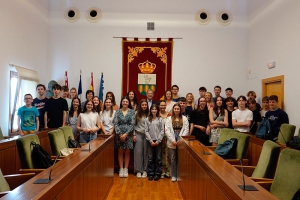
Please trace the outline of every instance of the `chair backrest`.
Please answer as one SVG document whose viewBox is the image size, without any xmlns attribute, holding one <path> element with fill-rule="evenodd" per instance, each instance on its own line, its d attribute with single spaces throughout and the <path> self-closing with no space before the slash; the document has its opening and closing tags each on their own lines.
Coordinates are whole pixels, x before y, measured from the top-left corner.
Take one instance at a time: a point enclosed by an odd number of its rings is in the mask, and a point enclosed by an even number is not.
<svg viewBox="0 0 300 200">
<path fill-rule="evenodd" d="M 298 134 L 299 139 L 300 137 L 300 129 L 299 127 Z"/>
<path fill-rule="evenodd" d="M 247 153 L 250 139 L 250 135 L 243 133 L 241 133 L 235 130 L 225 128 L 221 131 L 218 143 L 220 144 L 227 140 L 232 139 L 230 138 L 235 138 L 239 141 L 238 142 L 236 150 L 236 159 L 242 159 L 247 157 Z"/>
<path fill-rule="evenodd" d="M 276 168 L 278 158 L 280 151 L 280 146 L 274 142 L 268 140 L 264 142 L 260 156 L 256 167 L 254 171 L 253 172 L 251 177 L 260 178 L 268 178 L 272 179 L 274 176 Z"/>
<path fill-rule="evenodd" d="M 296 126 L 288 124 L 282 124 L 280 128 L 281 134 L 279 131 L 278 136 L 278 138 L 277 142 L 284 144 L 285 144 L 289 141 L 290 141 L 293 136 L 295 132 Z"/>
<path fill-rule="evenodd" d="M 67 144 L 66 143 L 64 134 L 62 130 L 58 129 L 56 130 L 54 130 L 48 133 L 48 135 L 50 143 L 52 155 L 57 155 L 57 154 L 61 155 L 60 150 L 64 148 L 68 148 Z"/>
<path fill-rule="evenodd" d="M 1 170 L 0 168 L 0 192 L 10 191 L 10 187 L 6 180 L 5 179 Z"/>
<path fill-rule="evenodd" d="M 32 160 L 31 154 L 32 154 L 33 147 L 31 144 L 32 141 L 36 143 L 36 144 L 40 144 L 40 142 L 38 136 L 35 134 L 28 134 L 30 135 L 26 135 L 17 139 L 16 142 L 17 147 L 20 160 L 21 166 L 23 169 L 33 169 L 34 167 Z"/>
<path fill-rule="evenodd" d="M 270 188 L 270 192 L 278 198 L 282 200 L 291 200 L 300 187 L 300 173 L 298 173 L 299 168 L 300 164 L 300 151 L 286 148 L 286 149 L 282 150 L 280 154 L 278 163 L 277 168 L 273 182 Z"/>
<path fill-rule="evenodd" d="M 0 140 L 4 139 L 3 133 L 1 127 L 0 128 Z"/>
<path fill-rule="evenodd" d="M 73 129 L 69 126 L 62 126 L 64 127 L 59 127 L 59 129 L 63 131 L 66 143 L 67 145 L 68 143 L 68 141 L 69 135 L 73 141 L 74 140 L 74 136 L 72 130 Z"/>
</svg>

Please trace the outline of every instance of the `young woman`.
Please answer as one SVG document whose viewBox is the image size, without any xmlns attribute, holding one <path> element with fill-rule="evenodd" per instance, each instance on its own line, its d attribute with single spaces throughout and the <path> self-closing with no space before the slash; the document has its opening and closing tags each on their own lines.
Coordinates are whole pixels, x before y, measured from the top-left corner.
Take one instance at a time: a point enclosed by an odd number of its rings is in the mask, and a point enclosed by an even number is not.
<svg viewBox="0 0 300 200">
<path fill-rule="evenodd" d="M 166 108 L 165 110 L 169 113 L 173 112 L 172 111 L 173 106 L 175 103 L 173 100 L 172 95 L 173 97 L 173 95 L 171 90 L 166 90 L 164 97 L 164 99 L 166 103 Z"/>
<path fill-rule="evenodd" d="M 70 127 L 71 126 L 74 137 L 79 133 L 76 128 L 77 121 L 78 117 L 81 112 L 81 103 L 79 98 L 75 97 L 72 100 L 71 107 L 68 113 L 67 118 L 67 123 Z"/>
<path fill-rule="evenodd" d="M 234 110 L 232 113 L 232 122 L 234 129 L 235 129 L 241 132 L 249 132 L 250 130 L 251 122 L 253 118 L 253 115 L 251 111 L 246 108 L 246 97 L 244 96 L 240 96 L 237 98 L 238 104 L 238 109 Z"/>
<path fill-rule="evenodd" d="M 158 108 L 157 104 L 152 104 L 150 110 L 150 114 L 146 121 L 145 126 L 145 130 L 146 140 L 148 141 L 147 145 L 148 153 L 148 170 L 149 176 L 148 180 L 153 180 L 157 181 L 160 179 L 162 170 L 161 167 L 162 162 L 161 158 L 161 154 L 162 146 L 161 142 L 163 138 L 164 134 L 164 129 L 162 120 L 159 116 Z M 156 162 L 154 162 L 154 155 L 156 159 Z"/>
<path fill-rule="evenodd" d="M 212 143 L 213 146 L 217 146 L 220 135 L 221 129 L 228 126 L 228 113 L 226 109 L 225 108 L 224 110 L 222 97 L 218 96 L 216 99 L 215 105 L 213 109 L 210 109 L 209 113 L 211 133 L 210 136 L 210 141 L 208 142 Z"/>
<path fill-rule="evenodd" d="M 126 97 L 127 95 L 129 97 L 131 106 L 133 110 L 137 110 L 138 102 L 135 92 L 132 90 L 131 90 L 127 93 Z"/>
<path fill-rule="evenodd" d="M 207 107 L 207 103 L 205 97 L 203 96 L 199 98 L 198 101 L 197 109 L 192 111 L 190 118 L 190 131 L 191 135 L 194 135 L 197 140 L 203 144 L 207 146 L 210 146 L 209 139 L 210 132 L 209 119 L 209 111 Z"/>
<path fill-rule="evenodd" d="M 205 97 L 207 104 L 207 105 L 208 111 L 209 109 L 214 107 L 214 101 L 213 103 L 212 93 L 208 92 L 205 93 Z"/>
<path fill-rule="evenodd" d="M 171 158 L 171 168 L 172 166 L 171 174 L 172 178 L 171 180 L 172 182 L 177 181 L 178 175 L 178 160 L 177 153 L 178 137 L 181 136 L 187 136 L 189 133 L 189 124 L 188 119 L 184 116 L 182 115 L 180 105 L 176 103 L 173 107 L 173 109 L 172 116 L 167 118 L 167 119 L 165 127 L 166 131 L 166 134 L 168 138 L 167 144 L 169 149 L 169 154 Z"/>
<path fill-rule="evenodd" d="M 187 93 L 186 98 L 186 110 L 190 110 L 188 111 L 191 112 L 194 110 L 195 107 L 194 100 L 195 102 L 194 97 L 192 93 Z"/>
<path fill-rule="evenodd" d="M 113 109 L 117 111 L 119 108 L 119 107 L 116 103 L 114 93 L 110 91 L 106 93 L 106 99 L 111 99 L 112 104 L 113 108 Z"/>
<path fill-rule="evenodd" d="M 162 141 L 162 173 L 161 178 L 164 178 L 164 176 L 169 177 L 170 177 L 170 169 L 171 163 L 169 155 L 167 148 L 167 137 L 165 133 L 165 124 L 168 116 L 171 116 L 171 113 L 167 112 L 166 111 L 166 102 L 165 100 L 161 100 L 159 104 L 159 115 L 161 119 L 162 117 L 164 128 L 164 137 Z"/>
<path fill-rule="evenodd" d="M 111 100 L 109 99 L 105 99 L 104 104 L 103 111 L 100 112 L 100 118 L 101 128 L 103 132 L 104 135 L 110 135 L 114 133 L 114 127 L 113 120 L 116 112 L 117 111 L 113 110 Z"/>
<path fill-rule="evenodd" d="M 82 114 L 81 112 L 78 118 L 76 127 L 79 132 L 80 130 L 79 142 L 82 143 L 87 143 L 92 140 L 94 140 L 97 136 L 97 131 L 99 131 L 99 127 L 101 127 L 100 121 L 98 113 L 94 111 L 94 106 L 92 100 L 87 100 L 85 103 L 85 104 Z"/>
<path fill-rule="evenodd" d="M 86 95 L 86 100 L 92 101 L 94 96 L 94 91 L 90 90 L 88 90 L 87 89 L 86 93 L 85 97 Z M 82 111 L 84 109 L 86 101 L 85 101 L 81 103 L 81 105 Z"/>
<path fill-rule="evenodd" d="M 253 117 L 252 123 L 250 128 L 250 132 L 254 135 L 255 135 L 262 120 L 262 118 L 260 113 L 256 108 L 256 100 L 252 98 L 249 98 L 247 102 L 249 110 L 252 111 Z"/>
<path fill-rule="evenodd" d="M 75 89 L 74 87 L 70 89 L 70 98 L 73 99 L 76 97 L 77 97 L 77 92 L 76 87 Z"/>
<path fill-rule="evenodd" d="M 130 149 L 133 149 L 133 131 L 135 124 L 135 113 L 131 108 L 130 110 L 129 105 L 130 105 L 129 98 L 126 96 L 121 99 L 121 105 L 120 109 L 116 112 L 113 122 L 115 126 L 115 146 L 118 150 L 118 158 L 120 170 L 119 171 L 119 177 L 128 177 L 128 168 L 130 157 Z"/>
<path fill-rule="evenodd" d="M 102 102 L 99 98 L 98 96 L 94 96 L 93 99 L 94 107 L 94 109 L 99 115 L 101 111 L 103 106 Z"/>
<path fill-rule="evenodd" d="M 140 103 L 137 108 L 136 115 L 136 123 L 133 136 L 133 141 L 135 142 L 134 147 L 134 171 L 137 172 L 137 178 L 146 178 L 147 176 L 147 164 L 148 159 L 147 148 L 147 141 L 145 138 L 145 125 L 146 119 L 149 115 L 149 111 L 148 104 L 146 99 L 142 99 Z"/>
</svg>

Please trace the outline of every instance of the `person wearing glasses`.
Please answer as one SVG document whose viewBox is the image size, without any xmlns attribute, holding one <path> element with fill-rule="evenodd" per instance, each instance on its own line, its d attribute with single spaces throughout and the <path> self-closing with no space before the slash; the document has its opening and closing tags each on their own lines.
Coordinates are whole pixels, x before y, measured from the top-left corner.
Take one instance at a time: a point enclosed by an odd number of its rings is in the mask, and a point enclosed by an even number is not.
<svg viewBox="0 0 300 200">
<path fill-rule="evenodd" d="M 18 128 L 20 132 L 20 135 L 24 135 L 34 133 L 39 130 L 39 112 L 37 108 L 33 106 L 32 105 L 33 99 L 31 94 L 26 94 L 25 93 L 24 98 L 25 105 L 19 108 L 18 111 Z"/>
</svg>

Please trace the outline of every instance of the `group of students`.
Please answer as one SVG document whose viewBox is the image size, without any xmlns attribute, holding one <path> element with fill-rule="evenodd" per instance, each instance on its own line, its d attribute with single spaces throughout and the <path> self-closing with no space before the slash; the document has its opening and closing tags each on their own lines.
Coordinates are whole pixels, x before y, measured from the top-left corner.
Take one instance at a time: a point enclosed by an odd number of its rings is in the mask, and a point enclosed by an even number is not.
<svg viewBox="0 0 300 200">
<path fill-rule="evenodd" d="M 250 132 L 255 134 L 262 116 L 270 120 L 274 136 L 278 135 L 280 125 L 289 121 L 286 113 L 278 107 L 278 97 L 274 95 L 262 98 L 263 108 L 255 101 L 256 95 L 254 91 L 249 91 L 247 95 L 248 99 L 242 95 L 235 100 L 232 96 L 233 91 L 230 87 L 226 89 L 226 99 L 220 96 L 221 90 L 220 85 L 214 88 L 215 97 L 213 99 L 211 93 L 207 92 L 205 87 L 199 87 L 199 98 L 195 99 L 192 93 L 188 93 L 185 97 L 179 97 L 178 93 L 179 89 L 178 85 L 173 85 L 171 90 L 167 90 L 159 102 L 153 101 L 154 93 L 150 88 L 147 92 L 146 98 L 138 101 L 134 91 L 130 91 L 121 100 L 119 107 L 116 103 L 113 92 L 107 92 L 104 103 L 97 97 L 91 89 L 86 92 L 86 101 L 81 102 L 77 96 L 75 87 L 70 90 L 70 96 L 68 87 L 56 84 L 52 86 L 53 98 L 45 98 L 46 87 L 40 83 L 37 87 L 38 97 L 33 99 L 31 94 L 25 94 L 24 99 L 25 105 L 18 110 L 20 135 L 32 133 L 42 128 L 56 128 L 66 125 L 71 126 L 74 136 L 79 135 L 79 142 L 85 143 L 95 139 L 99 133 L 106 134 L 115 134 L 115 146 L 118 150 L 119 177 L 128 177 L 128 169 L 130 158 L 130 149 L 134 149 L 134 170 L 138 178 L 146 178 L 157 181 L 161 178 L 170 177 L 172 181 L 177 181 L 178 169 L 177 149 L 179 136 L 194 135 L 196 139 L 205 145 L 217 145 L 222 128 L 234 128 L 242 132 Z"/>
</svg>

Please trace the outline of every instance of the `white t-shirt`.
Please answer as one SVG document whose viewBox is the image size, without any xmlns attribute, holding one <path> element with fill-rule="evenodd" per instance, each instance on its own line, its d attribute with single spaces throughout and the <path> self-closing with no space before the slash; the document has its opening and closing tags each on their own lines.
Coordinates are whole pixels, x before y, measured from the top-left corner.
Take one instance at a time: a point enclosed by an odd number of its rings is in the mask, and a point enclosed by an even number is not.
<svg viewBox="0 0 300 200">
<path fill-rule="evenodd" d="M 112 117 L 110 117 L 110 109 L 109 111 L 105 110 L 100 112 L 100 122 L 102 123 L 107 134 L 109 134 L 113 127 L 114 127 L 113 120 L 114 117 L 116 112 L 114 109 L 113 112 Z"/>
<path fill-rule="evenodd" d="M 96 112 L 91 112 L 87 113 L 80 113 L 81 123 L 81 128 L 86 128 L 90 129 L 98 127 L 97 126 L 98 113 Z"/>
<path fill-rule="evenodd" d="M 252 122 L 253 118 L 253 114 L 252 111 L 251 111 L 247 109 L 243 110 L 238 109 L 232 112 L 232 120 L 234 120 L 234 119 L 238 122 L 246 122 L 247 120 L 251 120 Z M 250 131 L 250 127 L 235 127 L 235 130 L 237 130 L 241 132 L 248 132 Z"/>
</svg>

